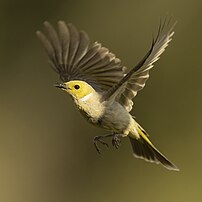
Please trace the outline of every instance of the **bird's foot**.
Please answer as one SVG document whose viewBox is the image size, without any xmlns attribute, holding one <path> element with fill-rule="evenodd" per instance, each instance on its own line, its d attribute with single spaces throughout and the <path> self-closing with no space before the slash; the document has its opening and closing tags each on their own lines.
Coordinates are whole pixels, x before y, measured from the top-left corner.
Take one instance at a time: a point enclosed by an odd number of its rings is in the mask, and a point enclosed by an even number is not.
<svg viewBox="0 0 202 202">
<path fill-rule="evenodd" d="M 113 146 L 117 149 L 118 149 L 121 143 L 121 138 L 119 137 L 122 137 L 121 134 L 114 134 L 112 138 L 112 146 Z"/>
<path fill-rule="evenodd" d="M 95 136 L 93 140 L 94 145 L 96 150 L 99 154 L 101 154 L 101 150 L 98 146 L 98 142 L 106 146 L 107 148 L 108 146 L 108 145 L 105 141 L 101 140 L 106 137 L 104 136 Z"/>
</svg>

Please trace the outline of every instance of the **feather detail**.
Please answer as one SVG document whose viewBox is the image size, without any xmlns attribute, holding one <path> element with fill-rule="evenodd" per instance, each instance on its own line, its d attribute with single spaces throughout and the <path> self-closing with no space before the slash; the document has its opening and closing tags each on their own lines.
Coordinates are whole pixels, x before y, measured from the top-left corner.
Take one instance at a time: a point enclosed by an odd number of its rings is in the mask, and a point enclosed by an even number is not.
<svg viewBox="0 0 202 202">
<path fill-rule="evenodd" d="M 121 64 L 120 59 L 116 58 L 116 56 L 107 49 L 97 42 L 91 44 L 88 36 L 86 32 L 82 31 L 78 31 L 75 26 L 69 23 L 67 24 L 63 21 L 58 21 L 58 30 L 56 31 L 50 23 L 46 21 L 44 24 L 45 29 L 47 33 L 45 36 L 41 31 L 37 31 L 37 36 L 41 42 L 50 60 L 51 65 L 53 68 L 59 75 L 62 81 L 65 82 L 73 80 L 82 80 L 90 84 L 96 89 L 100 91 L 106 91 L 119 81 L 123 77 L 125 69 Z"/>
<path fill-rule="evenodd" d="M 149 77 L 149 70 L 154 66 L 153 64 L 159 59 L 161 54 L 163 53 L 171 40 L 174 33 L 173 29 L 176 23 L 172 25 L 170 25 L 170 19 L 165 19 L 164 23 L 160 23 L 160 24 L 156 38 L 153 39 L 152 44 L 150 49 L 140 62 L 127 74 L 115 85 L 110 89 L 103 96 L 103 100 L 110 99 L 110 98 L 122 85 L 126 83 L 124 91 L 123 87 L 121 93 L 117 94 L 116 100 L 121 104 L 129 111 L 132 109 L 132 105 L 133 105 L 132 99 L 137 95 L 137 92 L 144 88 L 146 82 Z"/>
</svg>

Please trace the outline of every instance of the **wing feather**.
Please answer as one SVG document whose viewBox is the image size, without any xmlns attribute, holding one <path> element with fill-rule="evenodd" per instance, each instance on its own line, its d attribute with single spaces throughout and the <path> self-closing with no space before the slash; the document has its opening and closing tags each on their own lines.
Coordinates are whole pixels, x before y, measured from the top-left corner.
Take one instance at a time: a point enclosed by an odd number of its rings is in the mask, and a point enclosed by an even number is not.
<svg viewBox="0 0 202 202">
<path fill-rule="evenodd" d="M 82 31 L 78 31 L 75 26 L 71 24 L 67 24 L 63 21 L 58 21 L 58 30 L 56 31 L 50 23 L 46 21 L 44 24 L 45 29 L 47 33 L 45 36 L 41 31 L 37 31 L 37 35 L 39 39 L 44 47 L 52 65 L 54 70 L 58 73 L 62 81 L 66 82 L 72 80 L 83 80 L 87 82 L 97 89 L 99 90 L 106 91 L 119 81 L 123 77 L 125 69 L 121 64 L 120 59 L 116 58 L 116 56 L 107 49 L 97 42 L 91 44 L 88 36 L 86 32 Z"/>
<path fill-rule="evenodd" d="M 165 50 L 171 40 L 174 33 L 173 29 L 176 23 L 170 26 L 170 20 L 165 19 L 164 23 L 162 24 L 160 23 L 159 29 L 157 35 L 155 39 L 153 39 L 152 44 L 150 49 L 141 61 L 127 74 L 115 85 L 111 88 L 108 91 L 103 97 L 104 100 L 108 99 L 111 97 L 115 97 L 117 101 L 125 107 L 127 111 L 131 111 L 133 103 L 132 100 L 137 94 L 137 92 L 144 88 L 146 82 L 149 77 L 149 70 L 154 66 L 154 62 L 156 62 L 160 57 L 160 56 Z"/>
<path fill-rule="evenodd" d="M 59 21 L 58 24 L 58 32 L 61 46 L 62 50 L 62 57 L 63 61 L 62 61 L 64 69 L 68 68 L 67 67 L 67 63 L 68 61 L 67 62 L 69 52 L 70 42 L 69 44 L 70 38 L 70 34 L 69 30 L 66 25 L 65 22 L 61 21 Z"/>
</svg>

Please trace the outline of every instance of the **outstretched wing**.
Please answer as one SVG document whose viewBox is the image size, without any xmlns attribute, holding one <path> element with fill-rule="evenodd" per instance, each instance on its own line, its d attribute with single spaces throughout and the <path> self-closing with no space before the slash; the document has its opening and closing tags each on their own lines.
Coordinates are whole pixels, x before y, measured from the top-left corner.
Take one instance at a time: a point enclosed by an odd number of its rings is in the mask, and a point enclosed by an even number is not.
<svg viewBox="0 0 202 202">
<path fill-rule="evenodd" d="M 153 64 L 159 59 L 161 54 L 163 53 L 171 40 L 174 33 L 173 29 L 176 23 L 174 23 L 171 27 L 170 24 L 170 20 L 166 19 L 162 25 L 160 22 L 158 33 L 155 39 L 153 39 L 152 44 L 150 49 L 141 61 L 127 74 L 121 79 L 119 83 L 115 85 L 105 94 L 103 99 L 109 99 L 113 94 L 113 98 L 116 94 L 116 100 L 125 107 L 127 111 L 131 111 L 133 103 L 132 100 L 136 95 L 138 91 L 140 91 L 145 85 L 146 80 L 149 78 L 149 70 L 154 66 Z"/>
<path fill-rule="evenodd" d="M 121 61 L 112 53 L 106 48 L 101 46 L 101 44 L 96 42 L 91 45 L 90 40 L 86 32 L 82 31 L 78 31 L 72 24 L 67 24 L 63 21 L 58 21 L 58 30 L 57 32 L 49 22 L 45 21 L 44 24 L 45 29 L 47 32 L 47 36 L 42 33 L 41 31 L 37 31 L 37 35 L 39 39 L 44 47 L 48 55 L 53 68 L 60 76 L 61 80 L 65 82 L 72 80 L 84 80 L 98 90 L 107 90 L 120 80 L 123 76 L 125 68 L 121 65 Z"/>
</svg>

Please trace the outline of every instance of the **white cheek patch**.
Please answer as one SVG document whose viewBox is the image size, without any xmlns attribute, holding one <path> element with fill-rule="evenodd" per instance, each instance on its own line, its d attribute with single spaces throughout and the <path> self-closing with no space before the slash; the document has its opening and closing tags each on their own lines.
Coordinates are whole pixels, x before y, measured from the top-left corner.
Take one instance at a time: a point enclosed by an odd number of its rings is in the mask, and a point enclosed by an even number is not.
<svg viewBox="0 0 202 202">
<path fill-rule="evenodd" d="M 92 95 L 92 93 L 89 94 L 80 99 L 83 103 L 84 102 L 88 100 Z"/>
</svg>

